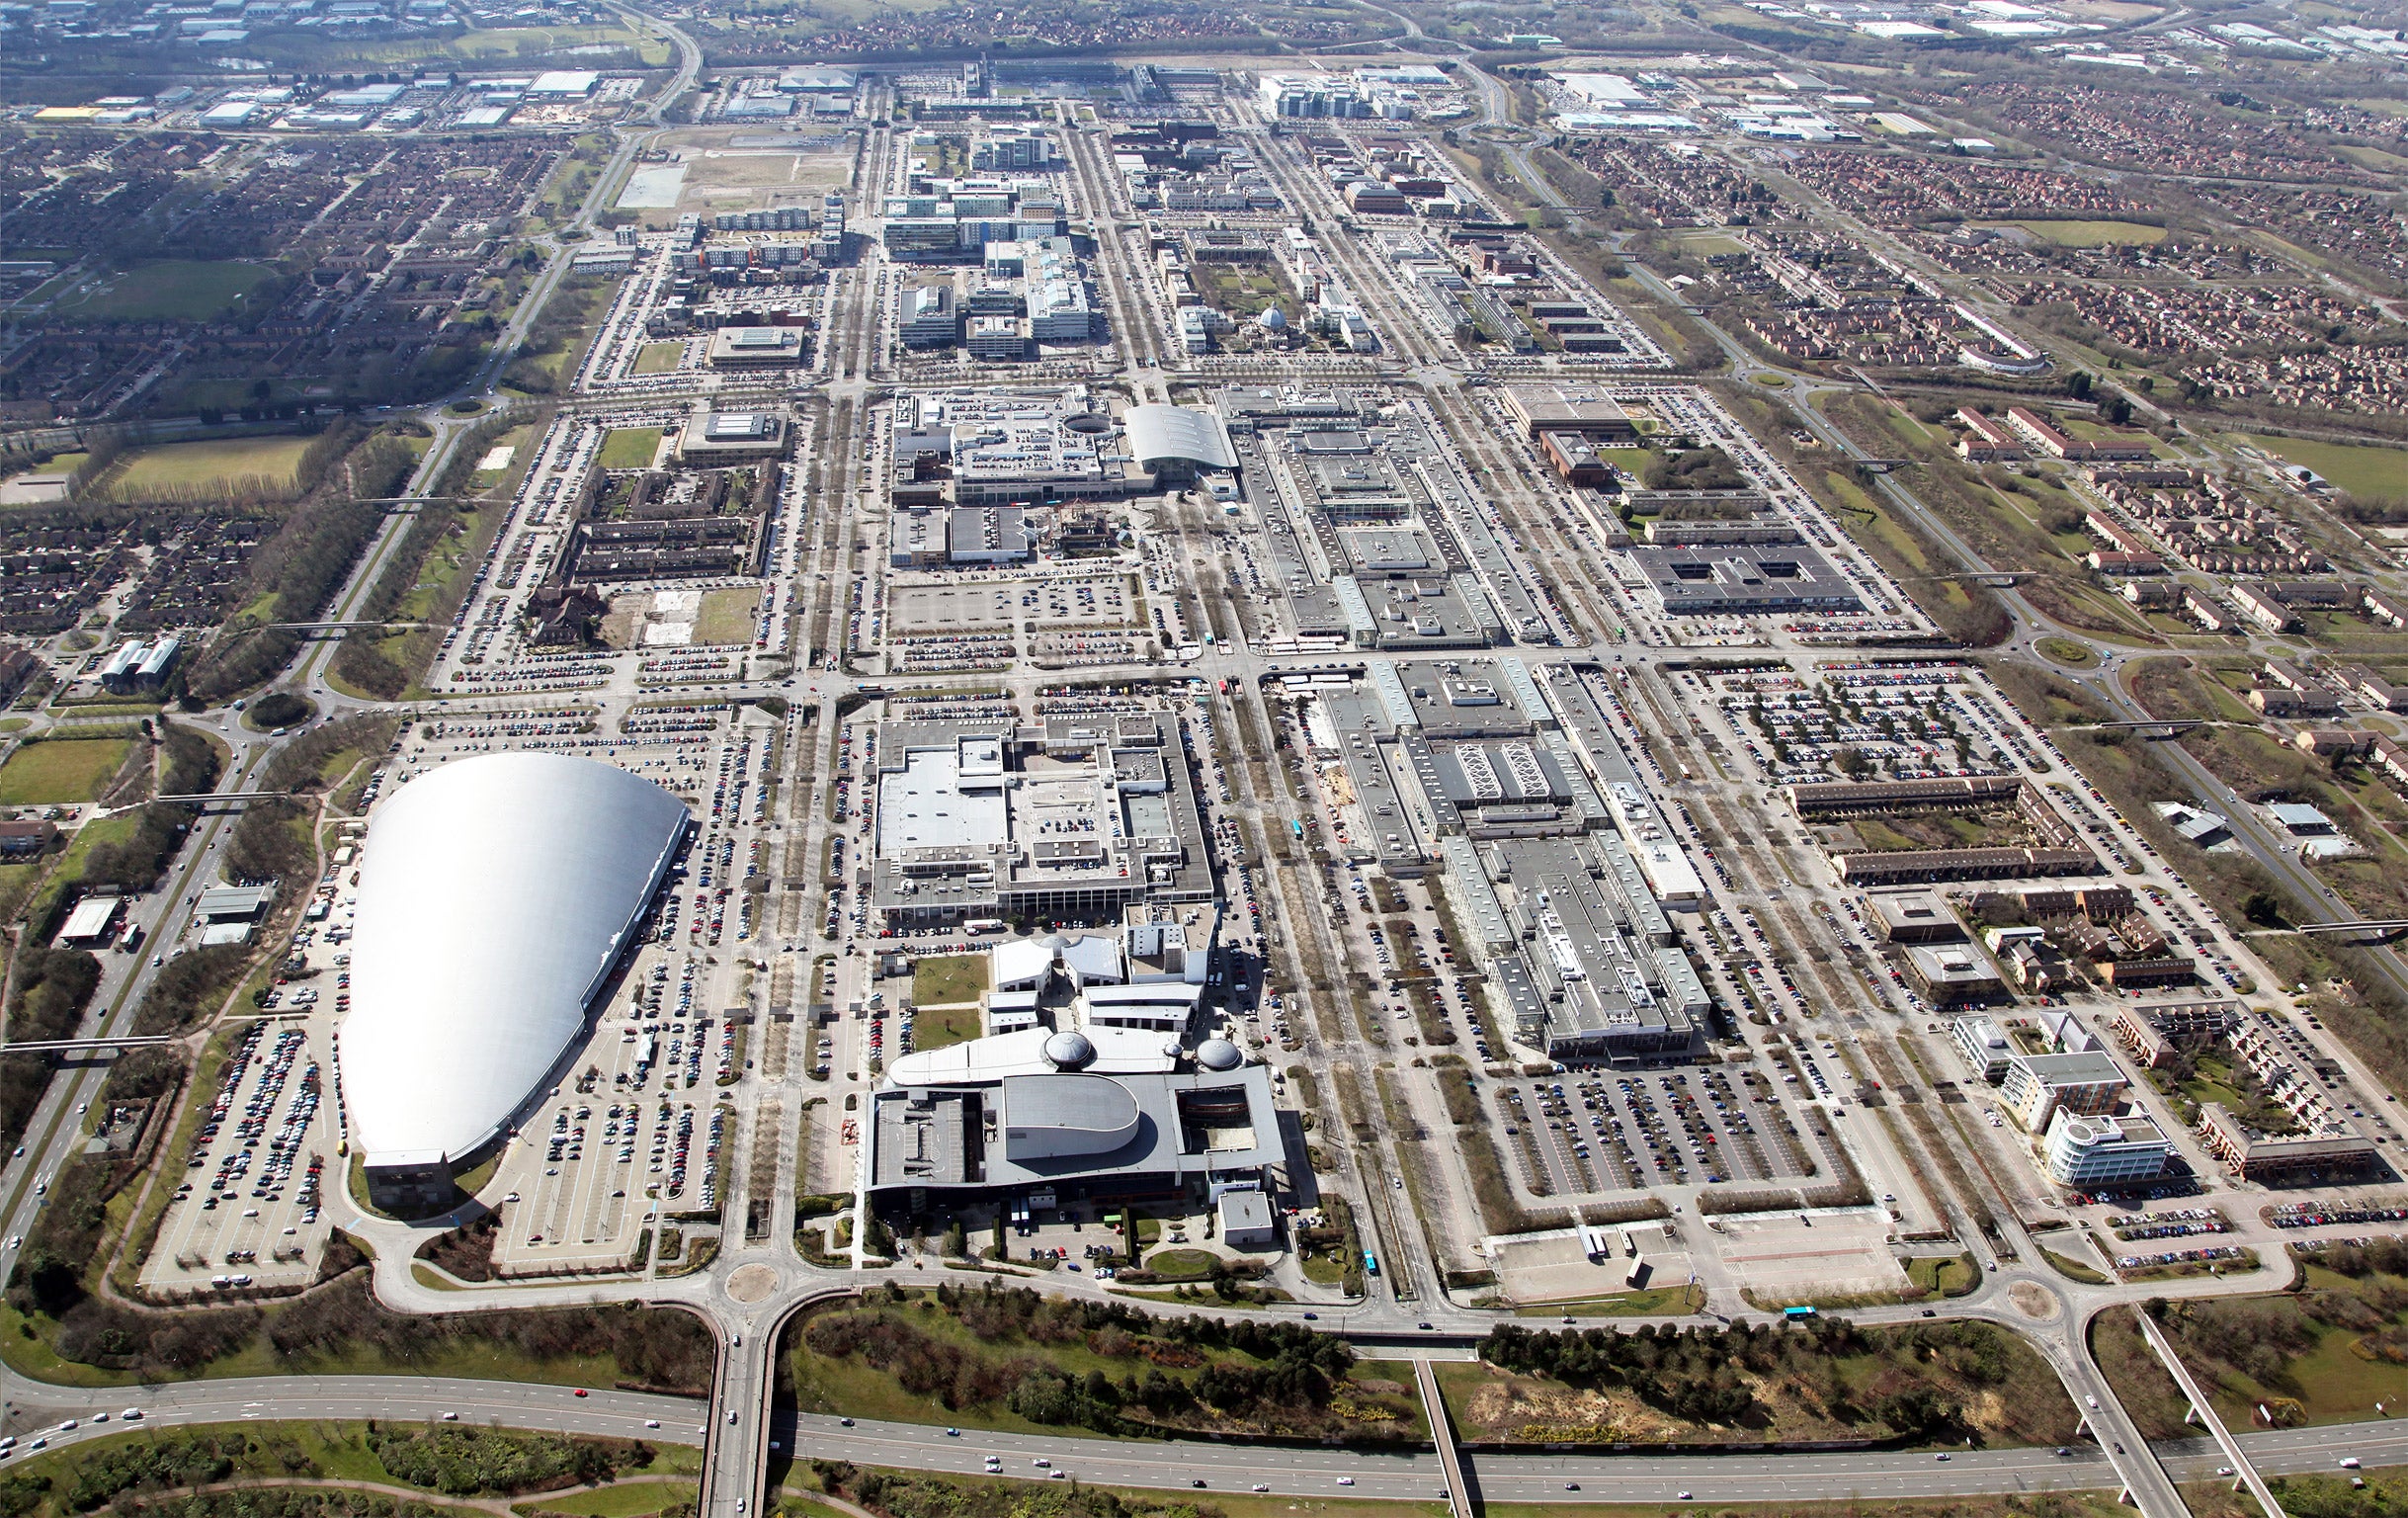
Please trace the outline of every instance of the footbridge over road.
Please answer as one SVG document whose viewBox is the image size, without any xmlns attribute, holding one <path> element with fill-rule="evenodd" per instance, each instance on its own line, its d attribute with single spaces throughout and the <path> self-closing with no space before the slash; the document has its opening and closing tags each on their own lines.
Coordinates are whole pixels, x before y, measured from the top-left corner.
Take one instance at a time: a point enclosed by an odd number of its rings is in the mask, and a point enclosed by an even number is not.
<svg viewBox="0 0 2408 1518">
<path fill-rule="evenodd" d="M 183 1040 L 165 1036 L 122 1036 L 56 1040 L 11 1042 L 0 1044 L 0 1054 L 80 1054 L 179 1044 Z"/>
<path fill-rule="evenodd" d="M 2083 724 L 2075 730 L 2130 732 L 2145 738 L 2169 738 L 2207 724 L 2202 719 L 2135 719 L 2098 722 Z"/>
<path fill-rule="evenodd" d="M 2344 921 L 2300 924 L 2294 930 L 2297 934 L 2319 936 L 2386 936 L 2408 930 L 2408 919 L 2363 919 Z"/>
<path fill-rule="evenodd" d="M 2174 1379 L 2189 1403 L 2189 1420 L 2200 1423 L 2212 1437 L 2234 1476 L 2234 1489 L 2247 1488 L 2267 1518 L 2285 1518 L 2284 1511 L 2249 1458 L 2227 1428 L 2149 1311 L 2142 1309 L 2133 1313 L 2146 1343 Z"/>
<path fill-rule="evenodd" d="M 153 802 L 189 805 L 205 811 L 217 807 L 232 809 L 263 801 L 287 799 L 300 793 L 279 790 L 248 792 L 184 793 L 159 796 L 149 799 Z"/>
<path fill-rule="evenodd" d="M 1432 1361 L 1426 1357 L 1417 1357 L 1414 1361 L 1417 1382 L 1430 1428 L 1446 1476 L 1446 1493 L 1453 1518 L 1476 1518 L 1474 1497 Z"/>
</svg>

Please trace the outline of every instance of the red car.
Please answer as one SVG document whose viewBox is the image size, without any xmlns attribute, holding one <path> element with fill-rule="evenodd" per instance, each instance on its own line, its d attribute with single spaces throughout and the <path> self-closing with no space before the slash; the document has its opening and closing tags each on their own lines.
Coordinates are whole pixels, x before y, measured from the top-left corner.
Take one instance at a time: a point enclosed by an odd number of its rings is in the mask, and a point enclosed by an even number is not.
<svg viewBox="0 0 2408 1518">
<path fill-rule="evenodd" d="M 589 1392 L 585 1389 L 575 1389 L 573 1395 L 577 1397 L 588 1397 Z"/>
</svg>

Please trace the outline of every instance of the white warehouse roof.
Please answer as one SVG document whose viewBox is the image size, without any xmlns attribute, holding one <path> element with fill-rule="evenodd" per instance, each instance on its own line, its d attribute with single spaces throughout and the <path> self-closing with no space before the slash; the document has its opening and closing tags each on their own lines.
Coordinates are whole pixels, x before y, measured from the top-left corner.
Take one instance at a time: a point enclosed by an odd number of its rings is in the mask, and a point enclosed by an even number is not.
<svg viewBox="0 0 2408 1518">
<path fill-rule="evenodd" d="M 437 1151 L 456 1159 L 474 1151 L 508 1123 L 583 1027 L 585 1010 L 676 853 L 688 821 L 684 804 L 662 788 L 609 764 L 557 755 L 511 753 L 466 758 L 435 769 L 394 793 L 374 814 L 364 855 L 352 951 L 353 1008 L 341 1027 L 340 1066 L 355 1141 L 373 1165 L 383 1155 Z"/>
<path fill-rule="evenodd" d="M 1237 460 L 1225 424 L 1209 409 L 1159 404 L 1129 406 L 1122 418 L 1129 454 L 1142 464 L 1163 460 L 1179 460 L 1206 467 L 1225 469 L 1237 467 Z"/>
</svg>

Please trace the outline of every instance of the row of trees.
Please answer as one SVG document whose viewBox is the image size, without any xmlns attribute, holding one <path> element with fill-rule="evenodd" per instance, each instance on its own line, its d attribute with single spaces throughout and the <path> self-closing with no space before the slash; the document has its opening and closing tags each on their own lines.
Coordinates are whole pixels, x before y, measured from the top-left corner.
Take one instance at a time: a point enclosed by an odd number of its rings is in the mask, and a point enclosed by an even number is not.
<svg viewBox="0 0 2408 1518">
<path fill-rule="evenodd" d="M 438 645 L 440 631 L 422 628 L 395 636 L 370 627 L 347 631 L 334 660 L 335 674 L 350 686 L 385 700 L 397 699 L 424 671 Z M 461 512 L 450 504 L 424 506 L 402 545 L 361 608 L 362 621 L 391 618 L 420 582 L 433 551 L 451 536 L 464 530 Z M 432 497 L 467 495 L 481 457 L 517 423 L 510 413 L 489 415 L 457 441 L 446 466 L 425 492 Z M 457 572 L 424 612 L 426 623 L 447 624 L 464 601 L 472 577 Z M 539 433 L 549 423 L 549 407 L 539 410 L 533 421 Z"/>
<path fill-rule="evenodd" d="M 1044 1298 L 1027 1289 L 999 1290 L 991 1283 L 975 1292 L 940 1286 L 937 1299 L 906 1312 L 899 1290 L 888 1288 L 864 1308 L 822 1313 L 806 1322 L 801 1341 L 814 1355 L 859 1361 L 891 1376 L 903 1390 L 954 1409 L 1001 1403 L 1030 1421 L 1121 1434 L 1171 1426 L 1239 1423 L 1258 1428 L 1362 1436 L 1409 1426 L 1400 1409 L 1384 1420 L 1376 1414 L 1378 1399 L 1359 1386 L 1349 1389 L 1358 1415 L 1342 1420 L 1330 1411 L 1355 1363 L 1346 1342 L 1296 1325 L 1198 1318 L 1159 1319 L 1122 1304 Z M 931 1318 L 947 1312 L 981 1340 L 1078 1348 L 1104 1360 L 1132 1362 L 1118 1378 L 1098 1367 L 1078 1376 L 1040 1354 L 992 1354 L 935 1329 Z M 1234 1351 L 1245 1359 L 1214 1358 L 1206 1348 Z"/>
<path fill-rule="evenodd" d="M 648 1466 L 655 1452 L 642 1443 L 547 1434 L 525 1434 L 459 1425 L 435 1425 L 408 1431 L 373 1427 L 368 1436 L 369 1449 L 391 1476 L 406 1483 L 457 1496 L 523 1493 L 574 1484 L 600 1484 L 614 1479 L 623 1471 Z"/>
<path fill-rule="evenodd" d="M 201 947 L 175 956 L 154 975 L 136 1011 L 134 1030 L 140 1036 L 173 1035 L 198 1027 L 213 1015 L 240 980 L 250 959 L 250 949 L 236 944 Z"/>
<path fill-rule="evenodd" d="M 333 1358 L 376 1360 L 393 1369 L 419 1366 L 463 1347 L 505 1353 L 542 1366 L 610 1355 L 622 1383 L 678 1394 L 707 1395 L 714 1367 L 716 1346 L 707 1328 L 691 1313 L 637 1305 L 418 1316 L 392 1312 L 374 1300 L 365 1273 L 350 1273 L 288 1305 L 144 1312 L 84 1291 L 77 1268 L 101 1250 L 100 1208 L 106 1202 L 107 1166 L 81 1160 L 62 1172 L 51 1193 L 69 1203 L 78 1216 L 64 1228 L 50 1225 L 59 1205 L 45 1210 L 7 1292 L 12 1306 L 57 1317 L 51 1348 L 65 1361 L 161 1380 L 195 1376 L 263 1342 L 285 1369 L 300 1373 Z"/>
<path fill-rule="evenodd" d="M 234 825 L 228 841 L 227 868 L 239 879 L 258 881 L 297 879 L 314 875 L 315 849 L 311 828 L 315 808 L 305 801 L 279 798 L 250 804 Z M 330 761 L 349 751 L 374 755 L 386 750 L 399 728 L 399 717 L 377 714 L 363 714 L 325 723 L 295 736 L 281 749 L 261 773 L 260 789 L 274 791 L 316 790 Z"/>
<path fill-rule="evenodd" d="M 1178 1345 L 1230 1350 L 1264 1360 L 1298 1350 L 1316 1355 L 1331 1373 L 1343 1375 L 1352 1364 L 1352 1352 L 1344 1341 L 1312 1332 L 1299 1323 L 1230 1320 L 1194 1314 L 1178 1317 L 1158 1316 L 1122 1303 L 1044 1296 L 1029 1288 L 1003 1288 L 991 1279 L 973 1290 L 940 1282 L 933 1295 L 936 1305 L 951 1311 L 975 1336 L 988 1342 L 1026 1341 L 1044 1344 L 1095 1343 L 1094 1334 L 1115 1329 L 1126 1346 L 1148 1338 Z M 870 1301 L 900 1307 L 912 1298 L 899 1284 L 890 1283 Z M 1125 1348 L 1096 1351 L 1116 1356 L 1137 1351 Z"/>
<path fill-rule="evenodd" d="M 10 1042 L 57 1040 L 72 1037 L 102 974 L 99 961 L 88 952 L 28 946 L 19 952 L 13 994 L 7 1012 L 7 1031 Z M 16 1057 L 0 1061 L 0 1145 L 14 1146 L 19 1140 L 49 1082 L 54 1065 L 46 1058 Z"/>
<path fill-rule="evenodd" d="M 303 622 L 315 619 L 387 516 L 382 501 L 396 494 L 416 467 L 416 456 L 400 436 L 380 431 L 358 444 L 342 462 L 345 481 L 320 490 L 251 556 L 247 574 L 248 598 L 270 597 L 266 623 Z M 288 629 L 264 630 L 247 623 L 225 628 L 193 664 L 185 680 L 190 698 L 212 705 L 266 680 L 285 667 L 301 645 L 300 634 Z"/>
</svg>

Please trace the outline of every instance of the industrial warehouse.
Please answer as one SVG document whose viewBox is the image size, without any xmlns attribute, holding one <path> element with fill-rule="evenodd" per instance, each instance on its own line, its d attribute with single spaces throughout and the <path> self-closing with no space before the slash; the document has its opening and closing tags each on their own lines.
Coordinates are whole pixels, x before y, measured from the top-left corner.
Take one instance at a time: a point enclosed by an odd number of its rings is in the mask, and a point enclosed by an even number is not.
<svg viewBox="0 0 2408 1518">
<path fill-rule="evenodd" d="M 1712 999 L 1679 943 L 1667 912 L 1697 910 L 1704 890 L 1698 871 L 1671 833 L 1596 701 L 1594 666 L 1548 666 L 1544 683 L 1519 658 L 1370 664 L 1364 684 L 1291 678 L 1284 688 L 1300 712 L 1313 755 L 1342 797 L 1348 856 L 1394 879 L 1419 879 L 1443 861 L 1445 886 L 1488 966 L 1500 1011 L 1510 1018 L 1515 1044 L 1563 1059 L 1633 1063 L 1685 1059 L 1702 1051 Z"/>
</svg>

